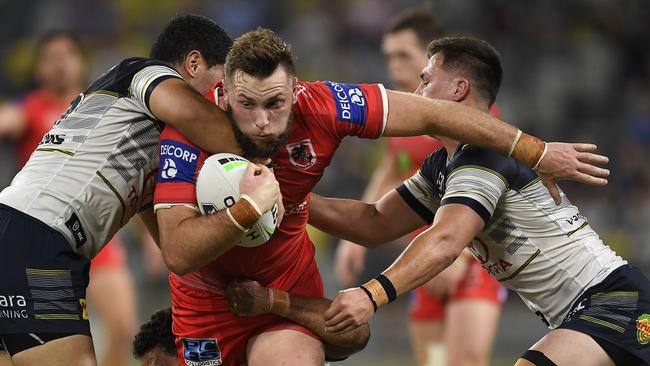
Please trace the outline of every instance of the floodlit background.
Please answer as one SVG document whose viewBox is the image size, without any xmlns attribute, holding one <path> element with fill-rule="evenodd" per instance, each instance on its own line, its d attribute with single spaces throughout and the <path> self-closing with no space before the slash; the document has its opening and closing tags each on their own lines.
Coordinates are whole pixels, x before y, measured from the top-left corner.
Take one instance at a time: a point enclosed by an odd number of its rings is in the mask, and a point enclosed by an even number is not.
<svg viewBox="0 0 650 366">
<path fill-rule="evenodd" d="M 501 52 L 505 71 L 504 81 L 497 101 L 506 120 L 547 140 L 595 142 L 611 159 L 612 176 L 608 188 L 593 188 L 567 183 L 562 185 L 593 226 L 616 251 L 650 275 L 650 165 L 647 161 L 650 133 L 650 2 L 641 0 L 527 1 L 486 0 L 439 0 L 426 3 L 449 35 L 470 35 L 488 40 Z M 234 37 L 259 26 L 271 27 L 293 45 L 300 79 L 351 82 L 389 82 L 380 50 L 381 37 L 388 20 L 403 9 L 424 3 L 417 1 L 348 0 L 203 1 L 141 0 L 94 1 L 82 0 L 36 1 L 32 0 L 0 0 L 0 101 L 13 101 L 33 86 L 31 74 L 35 43 L 39 36 L 51 29 L 68 29 L 78 33 L 83 41 L 88 62 L 87 80 L 91 81 L 123 58 L 146 55 L 156 34 L 174 14 L 197 13 L 213 19 Z M 406 327 L 407 300 L 401 300 L 379 311 L 372 323 L 373 336 L 366 350 L 341 365 L 412 365 Z M 358 198 L 377 160 L 380 142 L 350 139 L 343 144 L 316 191 L 322 194 Z M 493 366 L 510 364 L 546 331 L 538 318 L 529 312 L 515 294 L 511 293 L 505 306 L 493 354 Z M 133 230 L 128 228 L 121 232 L 136 280 L 140 320 L 145 320 L 154 309 L 167 306 L 169 299 L 165 272 L 145 263 Z M 328 296 L 332 297 L 339 288 L 333 276 L 333 256 L 336 240 L 314 232 L 313 237 Z M 0 146 L 0 188 L 8 185 L 17 168 L 11 141 L 1 141 Z M 360 280 L 366 280 L 390 263 L 399 251 L 398 244 L 370 253 L 366 272 Z M 97 347 L 102 352 L 101 322 L 93 321 Z"/>
</svg>

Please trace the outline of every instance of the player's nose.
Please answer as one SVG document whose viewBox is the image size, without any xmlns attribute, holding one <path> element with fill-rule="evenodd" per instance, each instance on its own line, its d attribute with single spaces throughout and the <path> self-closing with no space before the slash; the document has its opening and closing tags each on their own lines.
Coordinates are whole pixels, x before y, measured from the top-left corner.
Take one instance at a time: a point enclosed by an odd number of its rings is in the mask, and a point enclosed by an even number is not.
<svg viewBox="0 0 650 366">
<path fill-rule="evenodd" d="M 260 129 L 265 129 L 270 123 L 269 114 L 266 110 L 262 110 L 257 113 L 255 121 L 255 125 Z"/>
</svg>

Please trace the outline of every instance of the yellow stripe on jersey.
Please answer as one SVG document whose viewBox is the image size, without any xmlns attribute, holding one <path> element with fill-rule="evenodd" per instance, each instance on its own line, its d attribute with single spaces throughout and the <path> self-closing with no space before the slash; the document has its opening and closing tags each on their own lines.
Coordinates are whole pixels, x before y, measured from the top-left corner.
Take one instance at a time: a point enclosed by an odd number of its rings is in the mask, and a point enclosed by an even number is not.
<svg viewBox="0 0 650 366">
<path fill-rule="evenodd" d="M 120 221 L 120 223 L 124 223 L 124 216 L 126 212 L 126 206 L 124 201 L 120 195 L 114 187 L 108 180 L 101 172 L 97 171 L 96 173 L 115 195 L 118 199 L 121 205 L 122 209 L 122 213 Z"/>
<path fill-rule="evenodd" d="M 37 148 L 36 151 L 45 152 L 57 152 L 65 154 L 69 156 L 73 156 L 75 155 L 74 152 L 67 150 L 55 148 Z"/>
<path fill-rule="evenodd" d="M 573 230 L 568 233 L 567 232 L 567 237 L 569 237 L 578 231 L 584 228 L 588 225 L 588 222 L 586 220 L 583 224 L 574 230 Z"/>
</svg>

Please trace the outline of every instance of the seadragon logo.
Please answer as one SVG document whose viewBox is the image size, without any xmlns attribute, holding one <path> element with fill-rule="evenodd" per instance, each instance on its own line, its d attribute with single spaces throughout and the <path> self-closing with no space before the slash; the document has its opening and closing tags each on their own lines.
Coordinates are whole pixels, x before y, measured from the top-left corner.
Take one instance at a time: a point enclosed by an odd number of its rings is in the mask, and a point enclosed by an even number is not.
<svg viewBox="0 0 650 366">
<path fill-rule="evenodd" d="M 643 314 L 637 318 L 636 323 L 637 335 L 636 333 L 637 341 L 642 345 L 647 345 L 650 341 L 650 314 Z"/>
</svg>

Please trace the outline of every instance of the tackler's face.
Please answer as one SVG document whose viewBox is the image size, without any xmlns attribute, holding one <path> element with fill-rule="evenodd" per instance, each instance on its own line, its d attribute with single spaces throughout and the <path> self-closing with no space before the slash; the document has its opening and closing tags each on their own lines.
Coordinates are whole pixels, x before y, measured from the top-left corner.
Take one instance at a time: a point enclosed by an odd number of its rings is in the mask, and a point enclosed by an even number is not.
<svg viewBox="0 0 650 366">
<path fill-rule="evenodd" d="M 422 96 L 433 99 L 452 100 L 453 88 L 452 82 L 453 77 L 450 73 L 445 71 L 443 67 L 443 57 L 441 53 L 436 53 L 428 61 L 420 76 L 421 78 L 421 83 L 415 93 Z"/>
<path fill-rule="evenodd" d="M 291 74 L 287 73 L 283 66 L 278 66 L 270 76 L 263 78 L 254 77 L 240 70 L 235 70 L 231 76 L 227 77 L 224 85 L 225 97 L 228 105 L 227 112 L 232 119 L 236 135 L 247 157 L 264 158 L 273 156 L 286 140 L 290 131 L 292 107 L 296 100 L 293 90 L 296 85 L 296 79 Z"/>
</svg>

